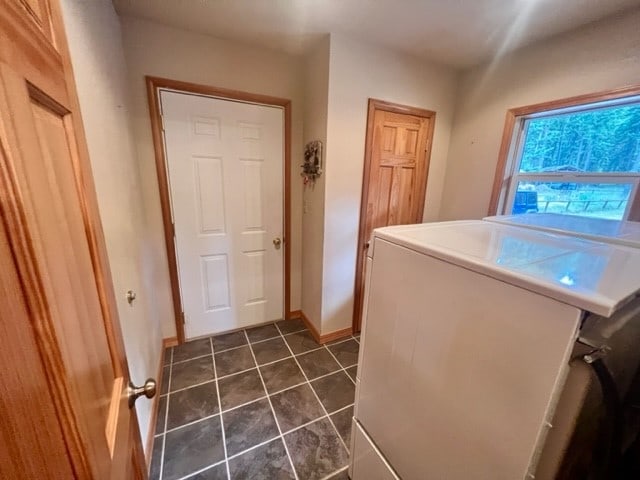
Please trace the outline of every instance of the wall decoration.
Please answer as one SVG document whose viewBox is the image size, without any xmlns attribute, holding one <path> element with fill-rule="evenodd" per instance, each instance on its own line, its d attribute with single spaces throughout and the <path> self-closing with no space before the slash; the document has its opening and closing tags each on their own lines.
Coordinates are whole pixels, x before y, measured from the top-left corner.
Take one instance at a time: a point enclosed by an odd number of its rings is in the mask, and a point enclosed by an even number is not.
<svg viewBox="0 0 640 480">
<path fill-rule="evenodd" d="M 322 173 L 322 142 L 318 140 L 309 142 L 305 145 L 304 154 L 304 162 L 301 166 L 302 170 L 301 175 L 302 176 L 304 185 L 314 185 L 316 180 Z"/>
</svg>

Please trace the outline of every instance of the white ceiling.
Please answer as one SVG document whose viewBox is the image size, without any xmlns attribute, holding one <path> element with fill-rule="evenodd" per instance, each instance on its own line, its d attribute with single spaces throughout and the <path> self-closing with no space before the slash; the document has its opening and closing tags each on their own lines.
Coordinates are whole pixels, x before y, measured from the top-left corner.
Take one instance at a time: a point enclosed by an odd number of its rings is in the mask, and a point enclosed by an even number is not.
<svg viewBox="0 0 640 480">
<path fill-rule="evenodd" d="M 341 33 L 369 42 L 456 67 L 468 67 L 520 46 L 551 36 L 640 5 L 640 0 L 113 0 L 119 14 L 145 18 L 168 25 L 295 54 L 302 54 L 323 35 L 329 32 Z"/>
</svg>

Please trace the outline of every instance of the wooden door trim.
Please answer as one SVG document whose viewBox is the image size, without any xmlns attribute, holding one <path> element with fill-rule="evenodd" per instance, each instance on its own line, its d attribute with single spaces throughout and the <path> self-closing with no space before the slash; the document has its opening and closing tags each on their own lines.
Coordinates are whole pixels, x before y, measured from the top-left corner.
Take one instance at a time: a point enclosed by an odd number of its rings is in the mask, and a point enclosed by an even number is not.
<svg viewBox="0 0 640 480">
<path fill-rule="evenodd" d="M 291 224 L 291 100 L 277 97 L 234 90 L 151 76 L 145 76 L 155 157 L 156 169 L 164 230 L 165 244 L 168 262 L 177 338 L 179 343 L 184 343 L 185 339 L 183 314 L 179 287 L 177 261 L 174 239 L 174 227 L 171 220 L 170 195 L 167 174 L 168 170 L 162 131 L 161 107 L 159 100 L 159 91 L 164 88 L 192 94 L 197 94 L 229 100 L 280 107 L 284 109 L 284 190 L 283 194 L 284 232 L 284 318 L 291 318 L 290 304 Z"/>
<path fill-rule="evenodd" d="M 436 112 L 420 108 L 397 104 L 386 101 L 370 98 L 368 104 L 367 127 L 366 132 L 364 162 L 360 215 L 356 265 L 353 318 L 352 327 L 354 333 L 360 330 L 363 305 L 363 291 L 362 287 L 364 283 L 363 272 L 363 267 L 366 256 L 364 248 L 368 240 L 365 236 L 366 230 L 366 217 L 371 169 L 371 159 L 373 147 L 374 123 L 375 112 L 378 110 L 395 113 L 411 115 L 429 119 L 429 129 L 427 133 L 427 146 L 425 152 L 425 173 L 424 178 L 420 179 L 421 183 L 419 187 L 420 194 L 418 199 L 419 203 L 418 213 L 421 219 L 423 215 L 426 190 L 434 129 Z"/>
<path fill-rule="evenodd" d="M 632 85 L 610 90 L 591 93 L 524 106 L 508 109 L 506 113 L 502 137 L 498 155 L 488 210 L 488 216 L 497 215 L 507 168 L 512 153 L 511 147 L 518 118 L 536 113 L 593 103 L 640 95 L 640 85 Z M 639 221 L 640 217 L 640 195 L 637 195 L 630 212 L 629 220 Z"/>
</svg>

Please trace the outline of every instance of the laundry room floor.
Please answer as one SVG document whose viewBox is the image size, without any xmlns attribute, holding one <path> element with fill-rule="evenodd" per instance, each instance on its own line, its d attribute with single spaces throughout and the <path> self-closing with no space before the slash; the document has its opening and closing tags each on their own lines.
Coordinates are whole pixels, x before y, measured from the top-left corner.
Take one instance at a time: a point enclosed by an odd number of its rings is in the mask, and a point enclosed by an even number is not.
<svg viewBox="0 0 640 480">
<path fill-rule="evenodd" d="M 359 345 L 359 337 L 350 336 L 324 345 L 318 344 L 301 320 L 285 320 L 279 322 L 189 342 L 166 350 L 152 455 L 151 480 L 286 479 L 326 479 L 337 480 L 346 479 Z"/>
</svg>

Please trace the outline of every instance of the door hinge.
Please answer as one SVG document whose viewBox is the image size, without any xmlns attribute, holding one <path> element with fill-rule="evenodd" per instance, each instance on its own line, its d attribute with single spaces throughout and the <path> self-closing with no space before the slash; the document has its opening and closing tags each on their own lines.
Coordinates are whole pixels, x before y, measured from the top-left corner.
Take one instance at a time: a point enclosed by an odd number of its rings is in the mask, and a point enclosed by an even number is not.
<svg viewBox="0 0 640 480">
<path fill-rule="evenodd" d="M 175 237 L 175 224 L 173 221 L 171 224 L 171 233 L 172 237 Z"/>
<path fill-rule="evenodd" d="M 165 130 L 164 117 L 162 113 L 160 115 L 161 125 L 161 129 L 164 133 Z"/>
<path fill-rule="evenodd" d="M 181 312 L 181 316 L 183 325 L 186 324 L 186 317 L 184 313 L 185 312 Z"/>
</svg>

